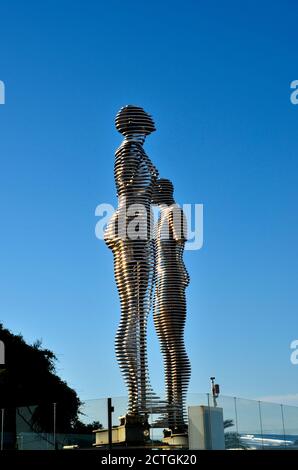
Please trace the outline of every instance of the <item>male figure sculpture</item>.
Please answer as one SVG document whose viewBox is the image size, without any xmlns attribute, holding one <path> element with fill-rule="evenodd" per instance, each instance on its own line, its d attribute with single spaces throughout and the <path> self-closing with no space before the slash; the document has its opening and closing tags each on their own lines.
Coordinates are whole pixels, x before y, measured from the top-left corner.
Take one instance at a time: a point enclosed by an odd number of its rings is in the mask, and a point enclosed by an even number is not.
<svg viewBox="0 0 298 470">
<path fill-rule="evenodd" d="M 156 330 L 159 338 L 164 361 L 169 427 L 174 432 L 185 432 L 186 428 L 184 416 L 186 395 L 191 372 L 190 363 L 184 345 L 184 328 L 186 317 L 186 305 L 185 290 L 189 282 L 189 277 L 183 261 L 183 255 L 186 238 L 186 223 L 184 214 L 182 209 L 176 205 L 173 196 L 173 185 L 168 179 L 158 179 L 153 196 L 153 203 L 159 205 L 160 213 L 155 235 L 155 287 L 154 320 Z"/>
<path fill-rule="evenodd" d="M 139 107 L 129 105 L 120 109 L 115 120 L 117 130 L 124 136 L 123 142 L 116 151 L 114 173 L 118 199 L 118 208 L 108 225 L 105 235 L 105 240 L 109 248 L 113 251 L 115 277 L 121 304 L 121 317 L 115 343 L 116 355 L 128 389 L 128 414 L 134 416 L 141 416 L 148 412 L 148 400 L 150 396 L 150 389 L 148 375 L 146 344 L 147 317 L 150 310 L 154 268 L 154 261 L 153 242 L 151 234 L 151 204 L 153 188 L 158 176 L 158 172 L 144 151 L 143 146 L 146 136 L 155 131 L 154 123 L 150 115 Z"/>
</svg>

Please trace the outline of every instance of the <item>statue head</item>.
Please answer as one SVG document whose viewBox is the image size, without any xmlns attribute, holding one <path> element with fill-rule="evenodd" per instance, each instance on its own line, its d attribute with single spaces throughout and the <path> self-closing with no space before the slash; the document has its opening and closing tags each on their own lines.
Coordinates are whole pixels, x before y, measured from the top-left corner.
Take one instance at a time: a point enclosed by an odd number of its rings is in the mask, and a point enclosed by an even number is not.
<svg viewBox="0 0 298 470">
<path fill-rule="evenodd" d="M 173 195 L 174 189 L 173 185 L 171 181 L 167 179 L 158 179 L 155 184 L 154 187 L 152 197 L 152 203 L 157 205 L 162 204 L 170 204 L 174 203 Z"/>
<path fill-rule="evenodd" d="M 155 127 L 154 122 L 151 116 L 143 110 L 143 108 L 131 105 L 128 105 L 121 108 L 117 114 L 115 120 L 116 129 L 124 136 L 141 135 L 146 136 L 155 131 Z"/>
</svg>

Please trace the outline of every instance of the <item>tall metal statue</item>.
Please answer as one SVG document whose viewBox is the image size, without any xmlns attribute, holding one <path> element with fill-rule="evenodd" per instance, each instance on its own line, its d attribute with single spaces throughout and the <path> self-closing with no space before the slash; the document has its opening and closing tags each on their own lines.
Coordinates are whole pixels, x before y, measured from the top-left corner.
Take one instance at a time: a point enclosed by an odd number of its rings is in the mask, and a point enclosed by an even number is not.
<svg viewBox="0 0 298 470">
<path fill-rule="evenodd" d="M 183 255 L 187 232 L 185 216 L 182 209 L 175 202 L 173 196 L 173 185 L 168 179 L 158 179 L 153 195 L 153 203 L 159 205 L 160 213 L 155 235 L 155 287 L 154 320 L 156 330 L 159 338 L 164 361 L 166 392 L 167 396 L 168 420 L 169 427 L 174 433 L 186 431 L 185 416 L 185 403 L 187 390 L 191 372 L 190 363 L 184 345 L 184 329 L 186 318 L 186 303 L 185 290 L 190 280 L 183 261 Z"/>
<path fill-rule="evenodd" d="M 153 189 L 158 176 L 158 172 L 145 152 L 143 146 L 146 136 L 155 131 L 154 121 L 141 107 L 129 105 L 120 109 L 115 120 L 116 128 L 125 137 L 122 143 L 116 151 L 114 173 L 118 199 L 118 208 L 108 225 L 105 234 L 105 242 L 114 254 L 114 271 L 121 304 L 121 318 L 116 337 L 115 345 L 118 362 L 127 385 L 128 393 L 128 415 L 139 416 L 148 412 L 148 402 L 151 392 L 148 375 L 146 342 L 147 328 L 147 318 L 150 310 L 154 268 L 154 260 L 153 243 L 151 231 L 152 225 L 151 203 Z"/>
</svg>

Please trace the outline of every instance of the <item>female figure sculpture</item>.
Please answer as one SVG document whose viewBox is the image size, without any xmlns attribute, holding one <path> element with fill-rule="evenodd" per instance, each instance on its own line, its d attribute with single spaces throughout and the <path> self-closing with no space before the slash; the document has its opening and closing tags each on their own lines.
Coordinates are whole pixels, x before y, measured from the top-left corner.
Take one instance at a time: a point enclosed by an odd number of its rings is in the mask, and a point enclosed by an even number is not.
<svg viewBox="0 0 298 470">
<path fill-rule="evenodd" d="M 175 202 L 173 196 L 173 184 L 167 179 L 158 179 L 153 196 L 153 203 L 158 205 L 160 209 L 160 215 L 157 225 L 155 236 L 155 287 L 154 320 L 156 330 L 159 338 L 164 361 L 168 415 L 168 424 L 170 429 L 175 432 L 185 432 L 186 428 L 184 416 L 186 395 L 191 371 L 190 363 L 185 349 L 183 336 L 186 317 L 186 305 L 185 290 L 190 280 L 183 261 L 183 255 L 186 238 L 186 223 L 183 211 Z"/>
<path fill-rule="evenodd" d="M 147 317 L 150 311 L 154 266 L 153 240 L 151 234 L 151 202 L 153 189 L 158 176 L 158 172 L 144 151 L 143 146 L 146 136 L 155 131 L 154 123 L 150 115 L 139 107 L 129 105 L 120 109 L 115 120 L 116 128 L 125 137 L 122 143 L 116 151 L 114 173 L 118 199 L 118 208 L 109 222 L 105 234 L 105 242 L 114 254 L 114 271 L 121 304 L 121 318 L 116 337 L 115 346 L 117 359 L 128 389 L 128 415 L 140 416 L 148 411 L 148 400 L 150 396 L 150 388 L 148 376 L 146 342 Z"/>
</svg>

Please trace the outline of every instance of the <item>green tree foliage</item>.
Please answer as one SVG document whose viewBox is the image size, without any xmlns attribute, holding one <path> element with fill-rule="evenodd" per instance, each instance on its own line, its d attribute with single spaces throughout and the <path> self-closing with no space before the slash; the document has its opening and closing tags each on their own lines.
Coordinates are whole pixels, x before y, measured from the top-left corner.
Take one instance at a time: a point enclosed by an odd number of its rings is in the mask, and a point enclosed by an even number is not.
<svg viewBox="0 0 298 470">
<path fill-rule="evenodd" d="M 56 403 L 56 431 L 62 433 L 73 432 L 78 428 L 81 433 L 90 432 L 92 425 L 84 425 L 80 420 L 79 409 L 81 402 L 76 392 L 71 388 L 56 374 L 55 366 L 56 356 L 52 351 L 43 348 L 40 340 L 29 346 L 20 335 L 14 335 L 0 324 L 0 340 L 5 344 L 5 365 L 0 367 L 0 408 L 5 408 L 6 418 L 6 426 L 10 423 L 11 430 L 13 430 L 16 415 L 15 411 L 16 407 L 27 407 L 34 410 L 30 420 L 35 430 L 42 432 L 53 432 L 53 403 Z"/>
<path fill-rule="evenodd" d="M 241 436 L 236 432 L 225 432 L 225 448 L 228 449 L 246 449 L 247 447 L 243 444 L 241 440 Z M 224 429 L 227 429 L 234 426 L 234 422 L 233 419 L 227 419 L 225 420 L 224 421 Z"/>
</svg>

